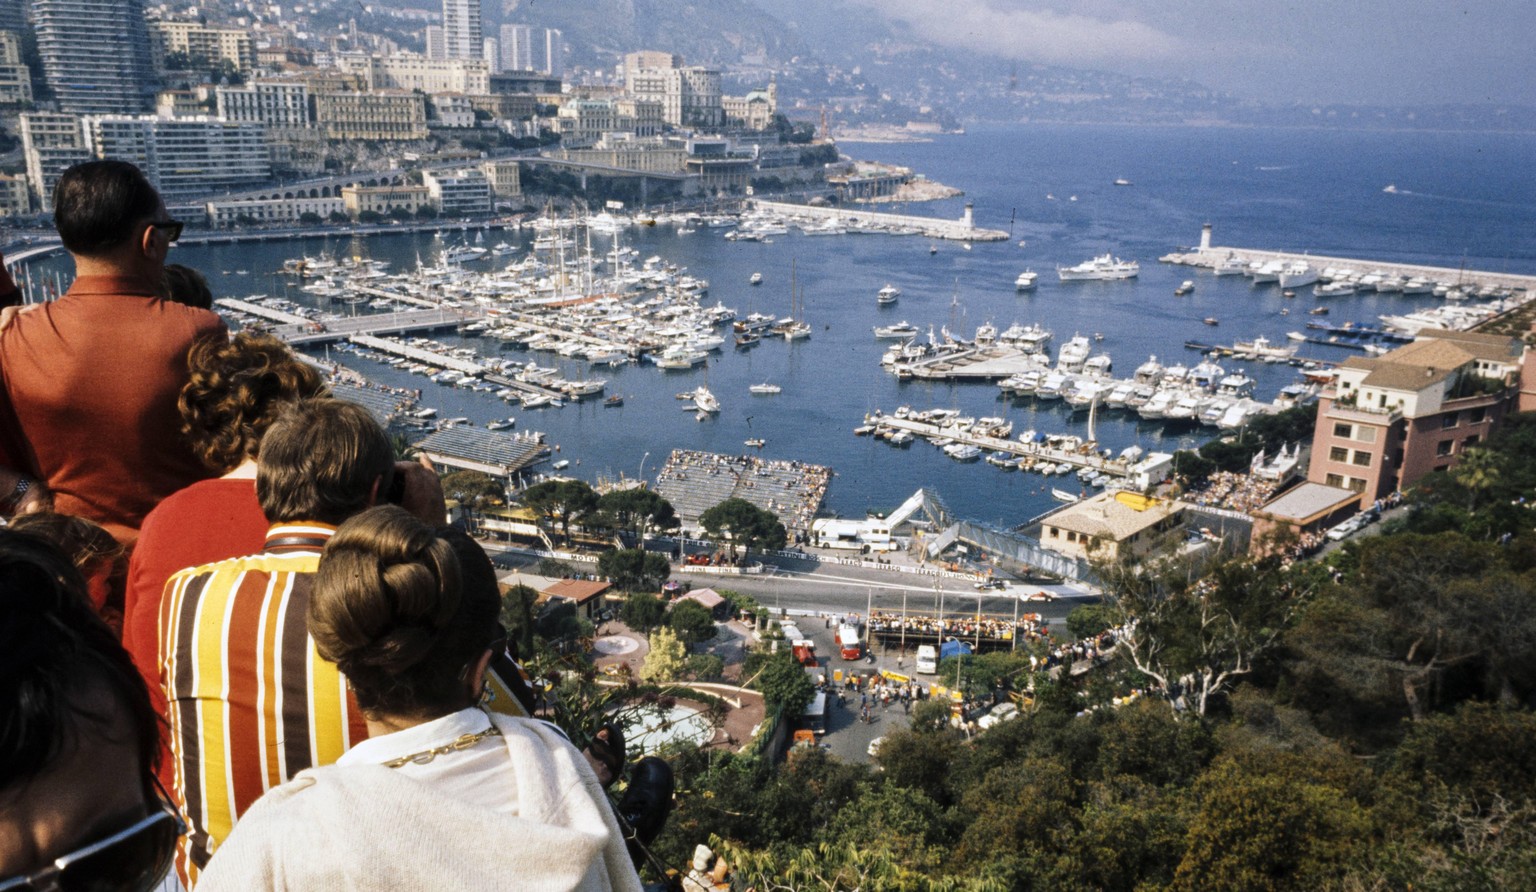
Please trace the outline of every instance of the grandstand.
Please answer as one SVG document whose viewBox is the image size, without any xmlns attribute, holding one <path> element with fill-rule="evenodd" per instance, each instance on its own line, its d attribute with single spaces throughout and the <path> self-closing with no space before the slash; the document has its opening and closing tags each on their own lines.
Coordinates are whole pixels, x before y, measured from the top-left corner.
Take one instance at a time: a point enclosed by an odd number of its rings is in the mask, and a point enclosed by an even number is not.
<svg viewBox="0 0 1536 892">
<path fill-rule="evenodd" d="M 685 531 L 698 531 L 700 516 L 709 509 L 731 498 L 740 498 L 774 514 L 783 523 L 791 541 L 806 534 L 824 499 L 832 474 L 831 468 L 794 461 L 764 459 L 752 456 L 732 456 L 689 450 L 673 450 L 657 479 L 655 490 L 673 505 Z"/>
</svg>

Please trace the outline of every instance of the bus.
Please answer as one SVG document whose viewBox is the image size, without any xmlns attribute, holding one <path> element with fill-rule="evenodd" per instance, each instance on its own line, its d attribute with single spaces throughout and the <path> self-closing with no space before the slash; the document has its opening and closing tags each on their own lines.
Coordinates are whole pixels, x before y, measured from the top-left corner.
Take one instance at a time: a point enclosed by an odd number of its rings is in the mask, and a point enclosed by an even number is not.
<svg viewBox="0 0 1536 892">
<path fill-rule="evenodd" d="M 815 735 L 823 735 L 826 731 L 825 719 L 826 715 L 827 693 L 823 691 L 818 691 L 812 700 L 806 707 L 801 717 L 801 723 L 804 729 L 812 731 Z"/>
</svg>

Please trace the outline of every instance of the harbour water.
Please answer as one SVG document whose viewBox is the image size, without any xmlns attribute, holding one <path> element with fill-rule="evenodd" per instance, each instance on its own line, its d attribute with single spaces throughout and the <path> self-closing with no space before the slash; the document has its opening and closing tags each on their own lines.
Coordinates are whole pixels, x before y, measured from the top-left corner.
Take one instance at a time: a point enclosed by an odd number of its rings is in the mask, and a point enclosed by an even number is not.
<svg viewBox="0 0 1536 892">
<path fill-rule="evenodd" d="M 1126 377 L 1150 355 L 1192 366 L 1200 357 L 1181 345 L 1192 339 L 1228 344 L 1262 335 L 1281 345 L 1309 319 L 1310 293 L 1286 300 L 1278 288 L 1157 263 L 1157 257 L 1197 241 L 1202 223 L 1214 223 L 1217 243 L 1521 273 L 1536 273 L 1536 183 L 1527 174 L 1536 158 L 1536 136 L 1171 128 L 982 127 L 922 144 L 843 145 L 844 153 L 902 164 L 967 193 L 961 198 L 891 210 L 954 219 L 972 201 L 977 225 L 1011 232 L 1007 242 L 966 244 L 880 235 L 804 236 L 792 231 L 763 242 L 726 242 L 717 228 L 679 235 L 673 226 L 629 228 L 622 243 L 684 266 L 713 285 L 708 298 L 746 313 L 788 314 L 792 267 L 813 335 L 794 344 L 770 337 L 748 352 L 726 349 L 692 372 L 666 372 L 648 363 L 590 370 L 625 400 L 617 409 L 592 400 L 558 409 L 526 410 L 356 357 L 333 355 L 376 380 L 424 390 L 422 404 L 481 424 L 513 413 L 519 430 L 541 430 L 581 478 L 654 476 L 673 447 L 739 454 L 746 439 L 763 438 L 762 456 L 806 461 L 836 470 L 826 507 L 845 516 L 894 507 L 921 485 L 936 490 L 960 517 L 1013 524 L 1051 507 L 1050 481 L 1032 474 L 956 462 L 921 441 L 904 450 L 851 433 L 873 409 L 948 407 L 974 416 L 1003 415 L 1022 430 L 1084 434 L 1088 419 L 1061 404 L 1003 401 L 995 384 L 897 380 L 878 364 L 888 343 L 873 339 L 870 326 L 908 320 L 924 331 L 944 325 L 967 337 L 981 324 L 1039 323 L 1055 334 L 1054 348 L 1075 334 L 1103 335 L 1094 347 L 1113 355 L 1116 377 Z M 207 271 L 217 297 L 301 293 L 276 272 L 287 258 L 323 253 L 388 259 L 400 271 L 465 240 L 459 230 L 430 233 L 183 247 L 172 259 Z M 1097 439 L 1112 450 L 1188 448 L 1215 434 L 1210 428 L 1170 429 L 1117 412 L 1096 419 Z M 1430 295 L 1368 294 L 1332 303 L 1332 324 L 1436 305 Z M 1140 277 L 1130 281 L 1058 283 L 1054 270 L 1105 253 L 1141 261 Z M 1293 367 L 1227 360 L 1259 380 L 1257 397 L 1268 400 L 1298 375 Z M 722 403 L 720 414 L 699 421 L 674 396 L 706 382 Z M 524 357 L 585 378 L 587 363 L 534 352 Z M 1358 352 L 1306 343 L 1300 355 L 1336 362 Z M 526 254 L 533 233 L 487 233 L 485 247 L 505 238 Z M 1017 294 L 1013 279 L 1028 267 L 1041 274 L 1035 291 Z M 877 308 L 875 293 L 888 282 L 902 289 L 896 304 Z M 500 353 L 497 341 L 449 336 L 443 340 Z M 747 388 L 766 381 L 783 387 L 778 395 L 754 395 Z M 1195 292 L 1175 298 L 1174 288 L 1193 276 Z"/>
</svg>

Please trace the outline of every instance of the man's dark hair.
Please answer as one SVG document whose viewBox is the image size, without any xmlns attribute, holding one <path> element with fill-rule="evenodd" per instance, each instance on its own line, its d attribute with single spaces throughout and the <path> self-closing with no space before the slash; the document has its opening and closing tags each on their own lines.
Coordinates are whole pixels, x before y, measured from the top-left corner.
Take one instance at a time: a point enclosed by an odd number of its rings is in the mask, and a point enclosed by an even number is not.
<svg viewBox="0 0 1536 892">
<path fill-rule="evenodd" d="M 393 479 L 393 450 L 386 433 L 365 407 L 355 403 L 329 398 L 301 400 L 284 411 L 267 430 L 258 448 L 257 496 L 268 523 L 307 521 L 337 524 L 368 507 L 375 481 L 379 481 L 379 499 L 383 499 Z"/>
<path fill-rule="evenodd" d="M 161 203 L 160 196 L 139 168 L 130 163 L 117 160 L 100 160 L 78 164 L 65 171 L 54 189 L 54 220 L 64 247 L 73 254 L 84 256 L 100 256 L 111 252 L 138 235 L 144 222 L 154 219 Z"/>
<path fill-rule="evenodd" d="M 84 579 L 65 556 L 44 540 L 30 534 L 0 528 L 0 789 L 10 789 L 43 775 L 84 737 L 104 733 L 115 724 L 119 711 L 128 717 L 137 745 L 142 779 L 148 793 L 160 751 L 160 725 L 143 680 L 126 651 L 89 603 Z"/>
</svg>

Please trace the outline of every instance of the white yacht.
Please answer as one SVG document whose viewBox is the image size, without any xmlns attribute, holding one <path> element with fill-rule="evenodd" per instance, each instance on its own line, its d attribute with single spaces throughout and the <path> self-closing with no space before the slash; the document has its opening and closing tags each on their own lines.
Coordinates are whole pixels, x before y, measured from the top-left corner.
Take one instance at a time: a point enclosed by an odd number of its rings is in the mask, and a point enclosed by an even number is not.
<svg viewBox="0 0 1536 892">
<path fill-rule="evenodd" d="M 1241 275 L 1247 272 L 1247 266 L 1245 262 L 1239 258 L 1229 255 L 1228 257 L 1218 261 L 1214 269 L 1214 274 L 1218 276 Z"/>
<path fill-rule="evenodd" d="M 1066 372 L 1077 372 L 1081 371 L 1091 352 L 1091 343 L 1086 336 L 1076 335 L 1062 346 L 1058 351 L 1057 368 Z"/>
<path fill-rule="evenodd" d="M 1026 270 L 1018 275 L 1015 281 L 1016 291 L 1021 292 L 1031 290 L 1035 288 L 1038 274 L 1030 270 Z"/>
<path fill-rule="evenodd" d="M 1139 264 L 1135 261 L 1124 261 L 1109 254 L 1105 254 L 1071 267 L 1058 267 L 1058 274 L 1060 281 L 1116 280 L 1132 278 L 1139 274 Z"/>
<path fill-rule="evenodd" d="M 718 400 L 707 387 L 700 385 L 693 393 L 693 402 L 698 411 L 702 413 L 719 413 L 720 405 Z"/>
<path fill-rule="evenodd" d="M 760 384 L 756 384 L 749 386 L 749 391 L 754 394 L 763 395 L 771 395 L 781 393 L 781 385 L 765 382 Z"/>
<path fill-rule="evenodd" d="M 887 305 L 894 304 L 901 295 L 901 291 L 893 285 L 888 283 L 877 292 L 876 301 L 878 305 Z"/>
<path fill-rule="evenodd" d="M 904 320 L 893 325 L 885 326 L 873 326 L 873 332 L 876 339 L 903 339 L 915 337 L 920 333 L 917 327 Z"/>
<path fill-rule="evenodd" d="M 749 284 L 754 286 L 762 284 L 763 278 L 761 272 L 753 272 L 749 278 Z"/>
<path fill-rule="evenodd" d="M 1162 378 L 1164 374 L 1164 366 L 1157 361 L 1156 355 L 1151 355 L 1148 360 L 1139 366 L 1134 373 L 1134 382 L 1138 384 L 1145 384 L 1156 385 Z"/>
<path fill-rule="evenodd" d="M 1319 284 L 1314 287 L 1313 291 L 1315 298 L 1325 298 L 1351 295 L 1356 293 L 1357 285 L 1353 282 L 1337 280 L 1323 284 Z"/>
<path fill-rule="evenodd" d="M 1278 282 L 1281 287 L 1289 289 L 1302 287 L 1316 283 L 1320 276 L 1320 271 L 1313 267 L 1307 261 L 1292 261 L 1283 268 L 1279 276 Z"/>
</svg>

